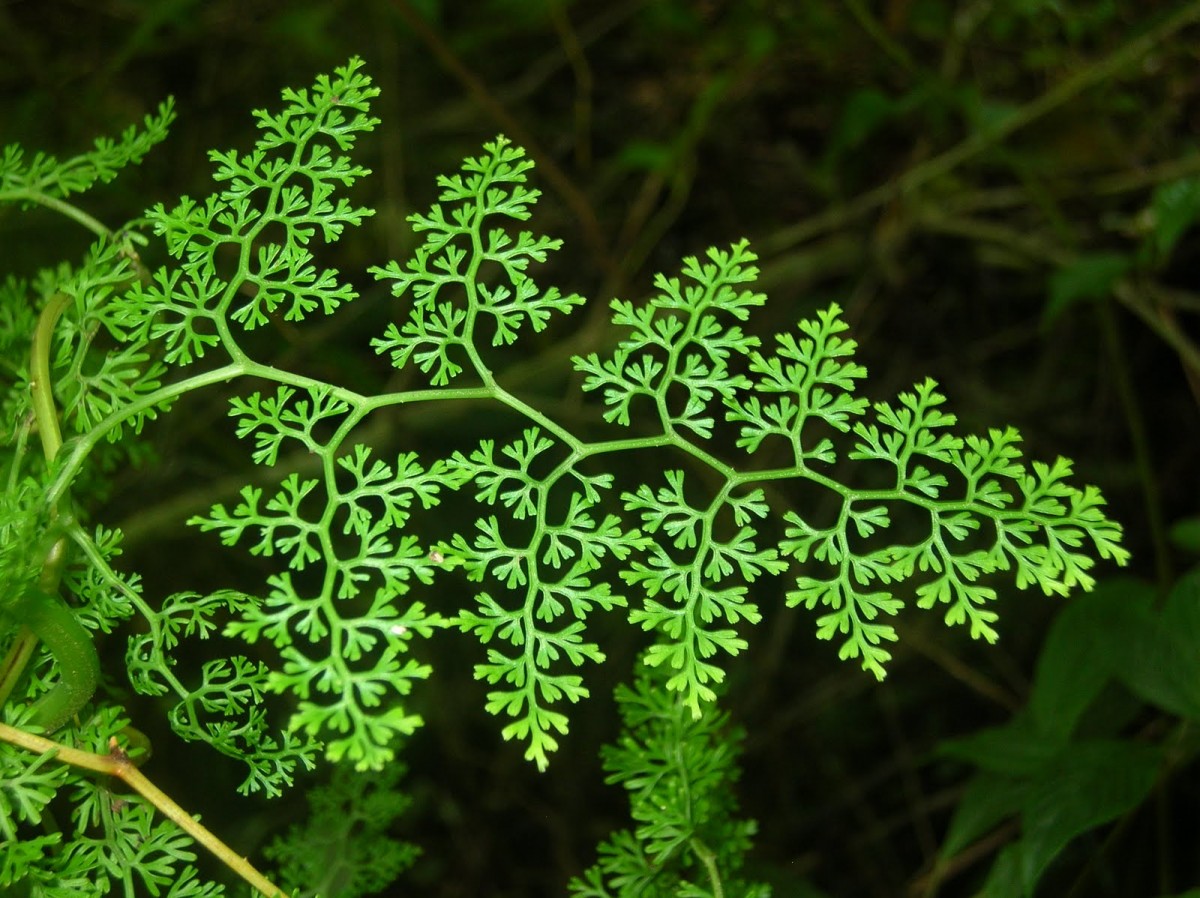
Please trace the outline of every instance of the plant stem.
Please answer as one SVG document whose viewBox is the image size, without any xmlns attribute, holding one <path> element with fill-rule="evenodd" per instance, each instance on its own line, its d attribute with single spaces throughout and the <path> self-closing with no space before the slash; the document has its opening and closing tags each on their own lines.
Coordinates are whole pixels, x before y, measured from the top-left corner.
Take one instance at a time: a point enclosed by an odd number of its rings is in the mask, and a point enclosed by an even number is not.
<svg viewBox="0 0 1200 898">
<path fill-rule="evenodd" d="M 843 0 L 845 6 L 869 38 L 876 43 L 886 56 L 894 62 L 908 76 L 915 77 L 920 75 L 920 69 L 906 49 L 896 41 L 892 37 L 861 0 Z"/>
<path fill-rule="evenodd" d="M 71 441 L 68 447 L 69 456 L 58 470 L 46 493 L 46 502 L 53 503 L 61 499 L 94 446 L 114 427 L 142 411 L 170 401 L 190 391 L 219 382 L 229 380 L 246 373 L 246 365 L 232 363 L 163 387 L 113 411 L 84 435 Z"/>
<path fill-rule="evenodd" d="M 100 221 L 77 207 L 58 198 L 33 190 L 22 189 L 0 193 L 0 203 L 9 202 L 17 203 L 30 202 L 49 208 L 75 221 L 101 238 L 109 238 L 113 233 Z"/>
<path fill-rule="evenodd" d="M 90 635 L 57 591 L 49 592 L 34 589 L 26 592 L 10 610 L 52 654 L 59 673 L 58 683 L 34 701 L 31 719 L 49 733 L 61 728 L 84 706 L 94 693 L 100 677 L 100 664 L 97 651 Z"/>
<path fill-rule="evenodd" d="M 37 641 L 41 640 L 52 654 L 59 671 L 59 682 L 35 702 L 34 720 L 48 732 L 53 732 L 67 722 L 91 697 L 99 680 L 99 659 L 91 637 L 58 593 L 66 552 L 66 537 L 53 538 L 59 525 L 57 503 L 51 503 L 51 543 L 42 558 L 42 569 L 37 586 L 15 597 L 10 613 L 24 625 L 0 668 L 0 705 L 7 698 L 31 657 Z M 39 435 L 47 462 L 53 461 L 62 445 L 62 441 L 49 370 L 49 356 L 55 325 L 73 298 L 60 292 L 52 297 L 42 310 L 33 336 L 30 361 L 31 401 Z"/>
<path fill-rule="evenodd" d="M 1129 354 L 1125 348 L 1122 334 L 1111 304 L 1105 303 L 1098 308 L 1098 316 L 1109 363 L 1108 367 L 1133 453 L 1134 470 L 1141 488 L 1142 501 L 1153 551 L 1156 576 L 1165 598 L 1174 579 L 1171 562 L 1170 542 L 1152 446 L 1139 398 L 1132 382 L 1129 367 Z"/>
<path fill-rule="evenodd" d="M 1174 320 L 1157 312 L 1153 305 L 1153 287 L 1149 285 L 1137 285 L 1126 279 L 1114 285 L 1114 293 L 1119 301 L 1142 320 L 1147 326 L 1176 352 L 1184 366 L 1193 372 L 1200 373 L 1200 349 Z"/>
<path fill-rule="evenodd" d="M 29 661 L 37 644 L 37 638 L 28 626 L 22 625 L 17 636 L 0 664 L 0 707 L 3 707 Z"/>
<path fill-rule="evenodd" d="M 47 461 L 53 460 L 62 444 L 61 434 L 54 404 L 53 387 L 49 371 L 50 345 L 55 325 L 72 298 L 64 293 L 55 294 L 41 311 L 32 341 L 30 367 L 30 384 L 31 400 L 39 435 Z"/>
<path fill-rule="evenodd" d="M 714 898 L 724 898 L 724 889 L 714 853 L 699 838 L 692 838 L 690 842 L 691 847 L 705 868 L 713 891 Z"/>
<path fill-rule="evenodd" d="M 4 724 L 0 722 L 0 739 L 31 752 L 53 755 L 60 762 L 120 779 L 124 782 L 259 892 L 272 898 L 286 894 L 189 814 L 140 772 L 125 752 L 112 739 L 109 754 L 101 755 L 76 749 Z"/>
</svg>

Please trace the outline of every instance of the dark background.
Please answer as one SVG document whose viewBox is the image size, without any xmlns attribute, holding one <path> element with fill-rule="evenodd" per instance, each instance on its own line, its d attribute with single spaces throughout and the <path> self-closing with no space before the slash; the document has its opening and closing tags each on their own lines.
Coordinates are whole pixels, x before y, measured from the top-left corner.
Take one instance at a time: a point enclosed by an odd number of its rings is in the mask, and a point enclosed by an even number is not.
<svg viewBox="0 0 1200 898">
<path fill-rule="evenodd" d="M 1079 481 L 1099 484 L 1126 531 L 1135 574 L 1165 584 L 1195 559 L 1169 544 L 1167 528 L 1197 513 L 1197 377 L 1179 352 L 1195 354 L 1197 233 L 1188 230 L 1165 254 L 1146 253 L 1156 187 L 1200 172 L 1200 25 L 1126 52 L 1123 47 L 1196 3 L 894 0 L 696 2 L 504 0 L 464 3 L 101 0 L 97 2 L 0 2 L 0 140 L 67 156 L 137 120 L 171 94 L 180 114 L 170 137 L 143 165 L 84 198 L 88 211 L 115 226 L 152 204 L 212 190 L 205 150 L 251 145 L 251 111 L 359 54 L 382 92 L 373 109 L 383 124 L 360 143 L 360 159 L 375 172 L 354 194 L 378 214 L 322 258 L 351 278 L 364 296 L 330 324 L 279 330 L 287 357 L 359 390 L 386 383 L 393 372 L 365 346 L 389 318 L 385 291 L 362 272 L 413 247 L 405 216 L 434 200 L 434 179 L 500 132 L 526 147 L 538 165 L 535 228 L 565 241 L 538 278 L 593 298 L 596 307 L 528 344 L 509 385 L 550 409 L 576 395 L 563 360 L 609 341 L 602 303 L 645 296 L 653 272 L 677 270 L 681 256 L 747 237 L 761 256 L 762 286 L 772 298 L 754 326 L 768 336 L 835 299 L 843 306 L 871 376 L 865 392 L 883 400 L 928 375 L 938 379 L 967 432 L 1013 423 L 1033 458 L 1073 457 Z M 812 614 L 783 608 L 782 585 L 770 582 L 756 598 L 768 617 L 735 667 L 728 706 L 748 732 L 740 800 L 761 827 L 751 872 L 795 896 L 807 880 L 834 897 L 921 894 L 966 771 L 932 755 L 940 741 L 1004 719 L 1023 703 L 1041 638 L 1060 600 L 1002 589 L 999 646 L 981 646 L 910 609 L 887 681 L 882 686 L 814 638 Z M 590 674 L 594 700 L 572 715 L 572 732 L 548 774 L 538 775 L 481 712 L 483 688 L 470 679 L 480 649 L 443 634 L 434 643 L 438 672 L 415 702 L 429 724 L 410 745 L 413 810 L 396 834 L 420 843 L 426 856 L 394 894 L 451 896 L 554 895 L 593 858 L 595 842 L 624 821 L 623 796 L 603 784 L 595 748 L 617 732 L 609 695 L 639 645 L 613 625 L 609 665 Z M 234 495 L 247 476 L 220 397 L 155 430 L 164 464 L 122 476 L 103 517 L 128 531 L 130 568 L 144 572 L 149 590 L 215 587 L 261 575 L 237 552 L 200 558 L 182 520 Z M 1056 868 L 1058 894 L 1148 895 L 1197 882 L 1184 836 L 1173 852 L 1142 836 L 1136 819 L 1114 841 L 1090 843 Z M 245 850 L 301 807 L 290 798 L 265 807 L 219 793 L 208 776 L 212 757 L 177 749 L 205 778 L 176 771 L 175 792 Z M 5 269 L 24 275 L 82 251 L 90 239 L 47 212 L 0 216 Z M 1099 295 L 1047 316 L 1054 274 L 1079 256 L 1105 251 L 1137 257 L 1125 296 Z M 463 415 L 423 413 L 379 426 L 378 441 L 435 453 L 476 431 Z M 986 853 L 938 892 L 969 895 L 986 868 Z M 1102 848 L 1121 875 L 1102 882 L 1084 860 Z"/>
</svg>

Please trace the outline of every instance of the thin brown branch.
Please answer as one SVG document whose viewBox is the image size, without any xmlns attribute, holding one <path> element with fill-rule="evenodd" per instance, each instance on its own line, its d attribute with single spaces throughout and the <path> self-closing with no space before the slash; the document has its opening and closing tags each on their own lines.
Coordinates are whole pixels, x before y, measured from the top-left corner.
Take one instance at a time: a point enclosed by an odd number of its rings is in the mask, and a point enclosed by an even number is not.
<svg viewBox="0 0 1200 898">
<path fill-rule="evenodd" d="M 615 267 L 594 209 L 589 200 L 534 136 L 494 95 L 485 83 L 471 70 L 421 14 L 406 0 L 393 0 L 395 8 L 418 38 L 425 44 L 441 63 L 466 89 L 487 115 L 491 117 L 507 135 L 526 150 L 549 185 L 571 209 L 578 221 L 587 246 L 606 273 L 610 273 Z"/>
<path fill-rule="evenodd" d="M 1107 56 L 1085 67 L 989 128 L 977 131 L 956 145 L 899 176 L 864 193 L 842 205 L 833 206 L 819 214 L 777 231 L 760 242 L 764 255 L 781 253 L 820 234 L 843 226 L 884 205 L 894 199 L 944 175 L 1054 111 L 1088 89 L 1104 82 L 1135 63 L 1176 33 L 1200 18 L 1200 0 L 1193 0 L 1155 26 L 1129 41 Z"/>
<path fill-rule="evenodd" d="M 122 780 L 163 814 L 261 893 L 267 896 L 285 896 L 285 893 L 264 876 L 244 858 L 240 856 L 194 818 L 139 771 L 131 759 L 113 740 L 106 756 L 76 749 L 0 722 L 0 739 L 31 752 L 51 755 L 60 762 Z"/>
</svg>

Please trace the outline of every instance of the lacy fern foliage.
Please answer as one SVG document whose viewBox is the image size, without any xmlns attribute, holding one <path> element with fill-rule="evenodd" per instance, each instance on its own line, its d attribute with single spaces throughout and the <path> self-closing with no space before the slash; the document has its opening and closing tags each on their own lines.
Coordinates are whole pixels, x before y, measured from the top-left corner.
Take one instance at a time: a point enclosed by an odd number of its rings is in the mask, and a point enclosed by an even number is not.
<svg viewBox="0 0 1200 898">
<path fill-rule="evenodd" d="M 444 543 L 441 552 L 473 580 L 494 583 L 452 621 L 490 646 L 475 674 L 494 685 L 487 707 L 516 718 L 504 734 L 528 739 L 530 757 L 542 765 L 568 721 L 550 705 L 587 695 L 575 667 L 603 659 L 600 647 L 583 637 L 589 612 L 632 603 L 630 622 L 655 635 L 647 662 L 671 670 L 667 683 L 697 715 L 725 674 L 721 660 L 746 648 L 745 626 L 762 618 L 751 584 L 803 562 L 787 601 L 821 609 L 818 636 L 842 639 L 840 654 L 882 678 L 895 632 L 889 621 L 911 595 L 922 608 L 944 604 L 947 624 L 969 623 L 974 637 L 995 639 L 994 587 L 979 581 L 986 574 L 1015 568 L 1017 584 L 1057 592 L 1092 584 L 1087 572 L 1096 556 L 1124 562 L 1119 526 L 1104 518 L 1094 488 L 1076 489 L 1063 482 L 1070 463 L 1024 467 L 1012 429 L 960 438 L 932 380 L 873 408 L 855 389 L 865 375 L 836 304 L 778 338 L 771 354 L 742 326 L 767 298 L 753 289 L 756 259 L 745 241 L 686 260 L 680 277 L 657 276 L 656 292 L 646 304 L 614 300 L 612 322 L 623 336 L 610 354 L 574 358 L 585 391 L 602 395 L 604 419 L 639 435 L 584 441 L 502 387 L 488 364 L 485 344 L 511 344 L 525 316 L 538 330 L 550 310 L 568 313 L 579 299 L 536 286 L 526 271 L 558 243 L 522 230 L 512 238 L 496 223 L 525 219 L 538 193 L 523 187 L 530 162 L 500 138 L 452 178 L 442 178 L 439 204 L 410 220 L 427 238 L 411 260 L 376 269 L 408 303 L 406 317 L 373 344 L 400 368 L 413 363 L 436 389 L 471 378 L 473 386 L 432 392 L 439 400 L 493 398 L 530 422 L 520 439 L 500 447 L 491 438 L 449 460 L 459 479 L 473 484 L 476 500 L 498 509 Z M 614 476 L 589 474 L 600 457 L 674 447 L 689 467 L 667 469 L 661 482 L 636 485 L 613 502 Z M 773 522 L 765 488 L 778 495 L 787 480 L 807 481 L 841 505 L 830 523 L 816 523 L 807 509 L 782 507 L 782 525 Z M 737 427 L 736 445 L 751 456 L 782 446 L 789 463 L 770 468 L 724 461 L 718 449 L 722 420 Z M 851 437 L 850 472 L 869 466 L 883 487 L 859 487 L 834 480 L 838 432 Z M 926 535 L 913 542 L 881 542 L 902 505 L 927 520 Z M 705 468 L 718 487 L 706 495 L 694 485 Z"/>
<path fill-rule="evenodd" d="M 0 201 L 53 206 L 53 201 L 87 191 L 97 183 L 109 183 L 126 167 L 139 163 L 153 147 L 164 140 L 175 117 L 173 101 L 168 100 L 160 104 L 155 114 L 146 116 L 142 127 L 130 126 L 116 139 L 105 137 L 97 138 L 91 151 L 63 160 L 45 153 L 35 153 L 30 159 L 18 144 L 9 144 L 0 151 Z"/>
<path fill-rule="evenodd" d="M 738 759 L 743 733 L 731 727 L 728 713 L 709 708 L 697 718 L 679 693 L 664 688 L 664 667 L 640 668 L 633 686 L 621 686 L 615 691 L 624 727 L 619 741 L 601 750 L 608 783 L 619 783 L 627 790 L 634 829 L 617 831 L 600 845 L 598 862 L 570 885 L 571 898 L 718 898 L 725 895 L 766 898 L 772 893 L 766 884 L 747 882 L 739 875 L 757 827 L 753 821 L 737 820 L 736 784 L 740 774 Z"/>
<path fill-rule="evenodd" d="M 703 806 L 652 811 L 641 784 L 662 772 L 637 767 L 684 758 L 666 773 L 717 803 L 732 774 L 723 757 L 693 755 L 721 724 L 711 708 L 729 665 L 776 602 L 775 577 L 792 580 L 784 601 L 817 611 L 816 634 L 881 679 L 896 635 L 890 620 L 910 601 L 994 641 L 999 574 L 1052 595 L 1090 587 L 1096 559 L 1127 560 L 1097 489 L 1071 485 L 1069 461 L 1025 462 L 1014 429 L 963 436 L 933 380 L 873 405 L 858 390 L 866 375 L 836 304 L 762 345 L 751 316 L 765 303 L 748 241 L 685 259 L 678 275 L 657 275 L 647 301 L 612 300 L 610 348 L 571 359 L 595 415 L 584 436 L 505 385 L 504 351 L 562 321 L 585 301 L 533 278 L 561 242 L 525 227 L 539 198 L 525 151 L 499 136 L 438 184 L 438 201 L 409 220 L 423 241 L 410 258 L 370 269 L 396 296 L 394 316 L 370 346 L 409 375 L 398 390 L 362 393 L 262 359 L 258 330 L 279 321 L 301 325 L 358 299 L 350 279 L 319 261 L 320 251 L 374 214 L 349 196 L 368 171 L 351 159 L 358 139 L 376 126 L 369 105 L 378 92 L 356 58 L 307 89 L 284 91 L 282 112 L 255 111 L 260 136 L 249 151 L 213 151 L 214 193 L 151 208 L 144 219 L 163 244 L 165 264 L 147 271 L 134 247 L 144 239 L 133 230 L 110 231 L 69 204 L 66 213 L 100 237 L 81 263 L 0 284 L 0 360 L 12 382 L 4 392 L 7 479 L 0 511 L 0 631 L 10 654 L 0 674 L 5 720 L 27 726 L 55 676 L 21 677 L 36 635 L 52 649 L 41 661 L 65 685 L 96 656 L 87 629 L 111 634 L 136 621 L 126 654 L 128 680 L 140 694 L 169 698 L 171 727 L 248 766 L 241 790 L 276 795 L 322 751 L 329 760 L 376 772 L 394 761 L 398 743 L 422 723 L 405 699 L 433 670 L 421 643 L 439 629 L 469 634 L 484 647 L 474 675 L 489 685 L 485 707 L 543 768 L 570 725 L 566 707 L 589 697 L 585 669 L 606 659 L 594 615 L 618 612 L 648 639 L 646 678 L 622 699 L 637 737 L 613 769 L 631 789 L 640 829 L 619 841 L 579 894 L 622 894 L 628 865 L 657 869 L 701 838 Z M 137 574 L 120 571 L 121 533 L 84 521 L 114 461 L 147 457 L 142 428 L 188 393 L 233 383 L 228 415 L 253 464 L 275 469 L 188 523 L 275 565 L 258 590 L 147 596 Z M 211 894 L 190 872 L 191 855 L 140 808 L 119 821 L 83 792 L 70 852 L 54 852 L 57 836 L 29 835 L 54 792 L 67 787 L 60 768 L 3 747 L 0 830 L 12 840 L 26 878 L 67 883 L 86 877 L 131 891 L 130 869 L 173 896 Z M 53 206 L 137 160 L 164 135 L 173 111 L 167 103 L 140 128 L 66 163 L 8 148 L 0 161 L 0 201 Z M 363 443 L 364 422 L 424 403 L 488 405 L 512 423 L 501 433 L 469 435 L 438 459 Z M 112 703 L 89 702 L 95 677 L 62 706 L 97 752 L 119 727 Z M 745 828 L 702 835 L 710 850 L 679 894 L 711 894 L 700 882 L 750 838 Z M 438 505 L 461 490 L 481 509 L 473 522 L 439 518 Z M 431 587 L 437 578 L 464 578 L 475 594 L 456 606 Z M 210 649 L 208 660 L 181 671 L 182 643 Z M 334 779 L 352 803 L 372 804 L 363 788 Z M 115 860 L 93 848 L 98 837 L 129 848 Z M 274 704 L 291 710 L 284 727 L 269 724 Z"/>
</svg>

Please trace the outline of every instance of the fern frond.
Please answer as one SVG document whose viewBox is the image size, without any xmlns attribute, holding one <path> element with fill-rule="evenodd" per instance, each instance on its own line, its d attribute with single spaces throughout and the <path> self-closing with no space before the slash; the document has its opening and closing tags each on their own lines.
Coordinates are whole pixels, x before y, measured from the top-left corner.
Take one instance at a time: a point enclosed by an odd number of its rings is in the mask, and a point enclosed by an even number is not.
<svg viewBox="0 0 1200 898">
<path fill-rule="evenodd" d="M 0 202 L 42 203 L 49 199 L 60 199 L 89 190 L 98 182 L 109 183 L 126 167 L 138 164 L 153 147 L 164 140 L 175 117 L 174 100 L 168 99 L 159 105 L 155 113 L 144 117 L 142 128 L 132 124 L 116 139 L 105 137 L 95 139 L 93 150 L 62 160 L 45 153 L 35 153 L 30 159 L 18 144 L 9 144 L 0 151 Z"/>
</svg>

